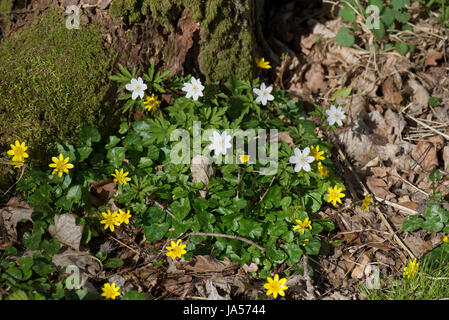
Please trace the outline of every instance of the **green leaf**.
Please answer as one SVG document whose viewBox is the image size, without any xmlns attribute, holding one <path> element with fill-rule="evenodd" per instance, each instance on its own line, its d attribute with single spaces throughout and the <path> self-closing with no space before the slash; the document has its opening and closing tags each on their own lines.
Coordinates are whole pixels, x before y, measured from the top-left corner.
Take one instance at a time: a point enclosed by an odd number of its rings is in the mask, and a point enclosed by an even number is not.
<svg viewBox="0 0 449 320">
<path fill-rule="evenodd" d="M 356 14 L 354 10 L 352 8 L 345 4 L 343 8 L 340 10 L 339 15 L 344 20 L 351 23 L 355 21 L 356 19 Z"/>
<path fill-rule="evenodd" d="M 249 219 L 241 219 L 239 222 L 239 228 L 238 230 L 239 234 L 245 237 L 256 238 L 260 237 L 262 234 L 263 229 L 260 224 L 257 221 Z"/>
<path fill-rule="evenodd" d="M 89 126 L 86 126 L 82 127 L 79 133 L 79 142 L 82 146 L 83 145 L 91 146 L 92 141 L 93 142 L 99 142 L 101 138 L 101 136 L 99 132 L 95 127 Z"/>
<path fill-rule="evenodd" d="M 125 262 L 121 259 L 117 258 L 111 258 L 105 263 L 105 267 L 108 268 L 117 268 L 123 265 L 124 263 Z"/>
<path fill-rule="evenodd" d="M 436 168 L 434 168 L 431 173 L 430 172 L 429 179 L 432 181 L 441 181 L 443 177 L 443 174 Z"/>
<path fill-rule="evenodd" d="M 80 185 L 71 186 L 67 193 L 67 199 L 72 201 L 75 203 L 79 202 L 81 199 L 82 194 L 82 190 Z"/>
<path fill-rule="evenodd" d="M 273 262 L 278 264 L 282 263 L 286 260 L 288 256 L 287 255 L 284 251 L 280 249 L 276 249 L 273 243 L 268 243 L 268 244 L 266 247 L 266 254 L 267 258 L 271 260 Z"/>
<path fill-rule="evenodd" d="M 402 228 L 403 231 L 407 231 L 412 232 L 417 230 L 421 228 L 424 221 L 425 220 L 418 216 L 420 215 L 411 215 L 413 216 L 409 216 L 403 221 Z"/>
<path fill-rule="evenodd" d="M 17 290 L 8 296 L 8 300 L 29 300 L 29 299 L 25 291 L 21 290 Z"/>
<path fill-rule="evenodd" d="M 409 48 L 407 44 L 401 42 L 397 42 L 395 45 L 395 47 L 398 53 L 402 55 L 403 57 L 408 52 Z"/>
<path fill-rule="evenodd" d="M 438 221 L 445 222 L 449 221 L 449 212 L 443 208 L 440 204 L 434 203 L 429 203 L 425 209 L 422 214 L 426 219 L 430 219 L 436 217 L 438 218 Z"/>
<path fill-rule="evenodd" d="M 36 260 L 35 259 L 35 264 L 32 268 L 36 273 L 43 277 L 45 277 L 51 273 L 55 272 L 57 269 L 50 264 L 51 263 L 40 259 Z"/>
<path fill-rule="evenodd" d="M 112 148 L 116 146 L 121 140 L 119 137 L 115 136 L 109 136 L 108 141 L 109 142 L 105 145 L 105 149 L 107 149 L 107 150 Z"/>
<path fill-rule="evenodd" d="M 294 264 L 299 262 L 302 256 L 303 252 L 299 245 L 298 245 L 294 243 L 288 243 L 284 245 L 284 248 L 287 253 L 289 257 L 286 263 L 290 265 L 290 264 Z"/>
<path fill-rule="evenodd" d="M 129 72 L 127 68 L 126 68 L 122 65 L 119 63 L 118 62 L 118 66 L 122 74 L 129 78 L 130 80 L 132 77 L 132 76 L 130 72 Z"/>
<path fill-rule="evenodd" d="M 341 27 L 338 32 L 336 38 L 336 42 L 340 45 L 346 47 L 351 47 L 355 42 L 355 37 L 351 34 L 349 29 L 346 27 Z"/>
<path fill-rule="evenodd" d="M 125 158 L 125 148 L 123 147 L 117 147 L 110 149 L 107 154 L 107 157 L 110 163 L 116 168 L 120 168 L 120 167 L 123 162 Z"/>
<path fill-rule="evenodd" d="M 170 206 L 169 208 L 177 219 L 181 221 L 182 220 L 188 215 L 191 209 L 190 203 L 188 198 L 183 198 L 178 201 L 173 202 Z"/>
<path fill-rule="evenodd" d="M 41 241 L 42 233 L 38 232 L 33 232 L 33 234 L 28 233 L 30 232 L 25 232 L 23 235 L 22 239 L 24 246 L 30 250 L 37 250 Z"/>
<path fill-rule="evenodd" d="M 428 104 L 433 107 L 437 107 L 441 104 L 439 99 L 435 97 L 431 96 L 428 100 Z"/>
<path fill-rule="evenodd" d="M 381 20 L 386 26 L 390 26 L 394 21 L 394 12 L 391 8 L 387 7 L 386 7 L 382 14 L 380 18 Z"/>
<path fill-rule="evenodd" d="M 170 226 L 169 223 L 165 222 L 166 223 L 159 223 L 161 224 L 154 223 L 148 226 L 144 226 L 144 233 L 146 238 L 148 242 L 158 241 L 162 239 L 164 237 Z"/>
<path fill-rule="evenodd" d="M 90 155 L 93 150 L 91 147 L 87 146 L 82 146 L 84 147 L 78 147 L 77 150 L 80 156 L 78 160 L 80 162 L 84 161 Z"/>
<path fill-rule="evenodd" d="M 376 38 L 378 40 L 382 40 L 384 38 L 385 34 L 386 33 L 384 24 L 381 21 L 379 24 L 379 28 L 375 28 L 371 29 L 371 31 Z"/>
<path fill-rule="evenodd" d="M 340 89 L 336 91 L 335 91 L 331 98 L 332 100 L 336 100 L 338 98 L 347 98 L 350 94 L 352 89 L 351 87 L 348 87 Z"/>
<path fill-rule="evenodd" d="M 393 8 L 396 11 L 401 10 L 399 9 L 405 8 L 406 5 L 410 5 L 410 0 L 392 0 Z"/>
<path fill-rule="evenodd" d="M 442 230 L 444 226 L 445 225 L 441 222 L 440 221 L 439 217 L 434 216 L 426 220 L 422 223 L 422 228 L 427 231 L 432 232 L 438 232 Z"/>
<path fill-rule="evenodd" d="M 411 17 L 410 13 L 406 11 L 402 12 L 398 11 L 395 11 L 394 15 L 396 20 L 401 23 L 407 23 L 411 18 Z"/>
<path fill-rule="evenodd" d="M 118 132 L 121 134 L 123 134 L 127 132 L 129 128 L 128 123 L 126 122 L 122 122 L 120 125 L 120 127 Z"/>
<path fill-rule="evenodd" d="M 308 255 L 318 255 L 320 251 L 321 245 L 321 244 L 320 240 L 316 239 L 313 239 L 306 243 L 305 250 Z"/>
<path fill-rule="evenodd" d="M 124 294 L 121 298 L 121 300 L 146 300 L 146 299 L 142 294 L 137 291 L 128 291 L 128 292 Z"/>
</svg>

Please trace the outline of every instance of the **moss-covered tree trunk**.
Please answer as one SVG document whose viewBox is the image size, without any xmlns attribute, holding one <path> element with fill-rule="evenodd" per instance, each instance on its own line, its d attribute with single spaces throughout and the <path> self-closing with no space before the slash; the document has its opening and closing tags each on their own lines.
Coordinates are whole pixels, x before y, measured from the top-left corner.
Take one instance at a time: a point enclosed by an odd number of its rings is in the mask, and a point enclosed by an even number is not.
<svg viewBox="0 0 449 320">
<path fill-rule="evenodd" d="M 201 72 L 207 80 L 216 81 L 224 80 L 232 74 L 242 79 L 250 79 L 255 75 L 254 58 L 258 51 L 257 44 L 264 43 L 259 40 L 261 33 L 257 21 L 265 0 L 120 0 L 114 0 L 111 5 L 110 12 L 113 17 L 124 17 L 130 24 L 141 19 L 143 15 L 147 15 L 160 22 L 164 27 L 169 35 L 163 54 L 163 61 L 164 69 L 168 69 L 174 72 Z"/>
</svg>

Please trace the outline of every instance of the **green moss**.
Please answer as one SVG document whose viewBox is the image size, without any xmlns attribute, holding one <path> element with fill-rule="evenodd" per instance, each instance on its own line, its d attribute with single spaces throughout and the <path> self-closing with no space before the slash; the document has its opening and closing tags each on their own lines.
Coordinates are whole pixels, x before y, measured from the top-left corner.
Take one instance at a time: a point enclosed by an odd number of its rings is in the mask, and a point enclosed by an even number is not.
<svg viewBox="0 0 449 320">
<path fill-rule="evenodd" d="M 62 10 L 52 8 L 31 25 L 21 29 L 15 38 L 5 40 L 0 46 L 0 102 L 0 157 L 10 159 L 6 152 L 15 140 L 25 141 L 29 147 L 29 163 L 47 165 L 55 142 L 75 142 L 78 131 L 85 123 L 101 127 L 113 116 L 106 99 L 108 87 L 107 82 L 114 56 L 104 49 L 102 37 L 98 27 L 94 25 L 82 26 L 80 30 L 66 28 Z"/>
<path fill-rule="evenodd" d="M 9 27 L 9 22 L 11 18 L 11 14 L 8 12 L 11 12 L 13 7 L 14 1 L 15 0 L 0 0 L 0 26 L 5 29 L 6 32 Z"/>
<path fill-rule="evenodd" d="M 3 13 L 7 13 L 11 11 L 13 6 L 13 0 L 0 0 L 0 13 L 5 14 Z"/>
<path fill-rule="evenodd" d="M 142 16 L 142 8 L 143 0 L 115 0 L 110 4 L 109 14 L 114 18 L 125 17 L 129 23 L 133 23 L 139 21 Z"/>
<path fill-rule="evenodd" d="M 151 13 L 152 16 L 166 26 L 172 33 L 175 29 L 177 20 L 181 17 L 182 10 L 186 8 L 191 12 L 194 19 L 200 22 L 201 32 L 199 64 L 202 73 L 206 76 L 207 80 L 217 81 L 225 79 L 234 74 L 239 78 L 246 79 L 252 78 L 255 72 L 253 63 L 254 41 L 253 27 L 251 23 L 251 13 L 250 0 L 131 0 L 114 0 L 111 6 L 111 15 L 117 17 L 122 16 L 131 21 L 131 14 L 138 12 L 144 15 Z M 172 57 L 171 53 L 166 53 L 165 57 Z"/>
<path fill-rule="evenodd" d="M 228 0 L 211 0 L 207 2 L 204 21 L 201 22 L 202 31 L 200 55 L 200 68 L 207 78 L 212 81 L 225 79 L 231 75 L 235 75 L 241 79 L 251 79 L 254 74 L 254 64 L 252 60 L 254 48 L 252 28 L 250 25 L 250 13 L 249 0 L 232 1 Z"/>
</svg>

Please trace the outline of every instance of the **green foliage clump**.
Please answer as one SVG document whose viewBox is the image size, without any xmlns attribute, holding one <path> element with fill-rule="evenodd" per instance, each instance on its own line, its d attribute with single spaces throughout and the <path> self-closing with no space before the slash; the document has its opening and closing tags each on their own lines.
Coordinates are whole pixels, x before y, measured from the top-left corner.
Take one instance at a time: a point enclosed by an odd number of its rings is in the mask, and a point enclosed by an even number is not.
<svg viewBox="0 0 449 320">
<path fill-rule="evenodd" d="M 351 30 L 346 27 L 341 27 L 338 32 L 336 38 L 336 42 L 341 45 L 347 47 L 351 47 L 355 42 L 354 32 L 360 31 L 360 27 L 357 21 L 357 15 L 362 16 L 363 30 L 369 30 L 373 35 L 377 41 L 381 41 L 385 39 L 391 31 L 387 30 L 394 30 L 411 31 L 412 29 L 408 23 L 411 18 L 411 15 L 405 6 L 410 5 L 410 0 L 393 0 L 389 1 L 379 0 L 369 0 L 365 8 L 359 0 L 345 0 L 341 2 L 343 6 L 339 13 L 343 20 L 351 24 Z M 414 47 L 401 41 L 396 41 L 394 47 L 399 54 L 404 55 L 408 52 L 414 52 Z M 393 48 L 393 44 L 387 43 L 383 49 L 387 51 Z M 379 47 L 376 42 L 373 48 L 378 51 Z M 369 44 L 366 42 L 365 47 L 369 51 Z"/>
<path fill-rule="evenodd" d="M 83 26 L 79 30 L 66 28 L 62 11 L 52 8 L 31 25 L 20 30 L 16 37 L 5 40 L 0 46 L 0 55 L 2 59 L 0 66 L 0 144 L 3 155 L 15 140 L 25 141 L 29 149 L 31 160 L 45 164 L 49 161 L 47 152 L 55 141 L 73 141 L 80 128 L 87 124 L 104 125 L 105 114 L 111 114 L 105 99 L 108 88 L 106 79 L 112 65 L 113 55 L 105 50 L 99 28 L 93 25 Z"/>
<path fill-rule="evenodd" d="M 101 213 L 111 209 L 107 203 L 92 203 L 89 191 L 93 182 L 109 179 L 116 169 L 129 173 L 130 183 L 118 184 L 119 193 L 113 199 L 119 209 L 130 210 L 135 225 L 142 227 L 146 238 L 149 242 L 186 237 L 190 233 L 226 234 L 232 238 L 210 237 L 201 234 L 188 237 L 186 260 L 197 254 L 215 253 L 220 259 L 226 257 L 241 264 L 254 262 L 260 266 L 260 278 L 267 278 L 272 270 L 283 263 L 292 266 L 290 272 L 303 272 L 300 260 L 303 255 L 315 256 L 328 253 L 331 247 L 324 234 L 335 229 L 333 222 L 316 214 L 326 202 L 328 189 L 336 186 L 344 188 L 341 179 L 332 172 L 333 162 L 326 156 L 330 150 L 330 144 L 317 138 L 315 133 L 316 125 L 311 121 L 299 119 L 304 110 L 300 101 L 290 99 L 285 91 L 273 89 L 274 101 L 264 106 L 255 100 L 253 89 L 260 86 L 259 79 L 241 81 L 232 76 L 225 86 L 213 81 L 205 84 L 204 96 L 197 101 L 178 94 L 190 77 L 181 78 L 156 71 L 153 64 L 142 77 L 150 91 L 155 94 L 169 93 L 174 99 L 173 105 L 163 108 L 154 108 L 138 120 L 122 122 L 117 133 L 111 136 L 103 135 L 94 127 L 86 126 L 80 132 L 77 144 L 57 143 L 53 154 L 62 153 L 75 166 L 67 174 L 50 176 L 52 169 L 34 170 L 17 184 L 17 189 L 21 191 L 34 211 L 32 219 L 47 228 L 56 216 L 64 212 L 83 215 L 79 222 L 85 225 L 81 246 L 89 246 L 90 240 L 107 232 L 100 223 Z M 206 129 L 222 131 L 233 129 L 232 137 L 241 138 L 245 145 L 237 145 L 234 153 L 225 164 L 220 156 L 207 155 L 210 143 Z M 319 172 L 316 157 L 311 165 L 311 170 L 295 172 L 289 158 L 295 153 L 295 146 L 299 149 L 318 145 L 323 152 L 322 164 L 328 169 L 325 175 Z M 197 181 L 192 173 L 191 160 L 197 152 L 209 157 L 214 174 L 209 176 L 209 181 Z M 289 134 L 295 145 L 261 140 L 264 133 L 256 130 L 263 129 L 273 135 L 272 128 Z M 137 75 L 135 69 L 130 71 L 120 65 L 120 73 L 109 78 L 120 83 L 119 92 Z M 142 111 L 145 105 L 142 98 L 134 100 L 129 92 L 120 97 L 126 110 Z M 255 143 L 255 134 L 259 135 L 256 154 L 246 163 L 238 162 L 239 156 L 247 153 L 244 149 Z M 196 145 L 194 136 L 199 122 L 203 130 L 200 144 Z M 278 119 L 281 115 L 292 120 L 288 123 Z M 175 161 L 181 150 L 183 161 Z M 107 259 L 105 255 L 96 253 L 100 260 Z M 177 129 L 182 129 L 186 136 L 179 136 Z M 295 225 L 304 224 L 301 230 L 296 230 Z M 255 129 L 247 134 L 242 131 Z M 119 265 L 111 262 L 112 267 Z"/>
<path fill-rule="evenodd" d="M 442 198 L 442 192 L 435 192 L 430 196 L 430 200 L 426 207 L 421 214 L 408 216 L 404 221 L 402 225 L 402 230 L 405 231 L 411 232 L 422 229 L 428 232 L 436 233 L 437 232 L 444 232 L 445 234 L 449 234 L 449 211 L 442 205 L 448 203 L 448 201 Z M 439 261 L 446 263 L 449 262 L 449 244 L 443 243 L 434 248 L 429 254 L 428 259 L 431 263 L 435 263 Z M 434 186 L 444 179 L 443 174 L 436 168 L 430 173 L 429 178 L 433 183 Z"/>
<path fill-rule="evenodd" d="M 143 3 L 147 1 L 137 0 L 114 0 L 111 4 L 109 10 L 110 15 L 114 18 L 125 17 L 129 23 L 133 23 L 138 21 L 141 19 L 142 15 Z M 144 14 L 146 13 L 144 9 Z"/>
<path fill-rule="evenodd" d="M 193 19 L 199 22 L 201 27 L 199 48 L 200 46 L 199 63 L 201 72 L 206 76 L 207 80 L 216 81 L 224 80 L 233 75 L 240 79 L 252 79 L 255 71 L 252 57 L 254 52 L 253 33 L 250 25 L 251 9 L 249 0 L 232 1 L 228 0 L 212 0 L 208 1 L 196 0 L 114 0 L 111 5 L 110 12 L 113 17 L 125 17 L 130 23 L 138 21 L 142 15 L 150 14 L 162 23 L 171 31 L 175 30 L 176 22 L 181 16 L 182 8 L 187 8 L 192 14 Z M 166 56 L 173 55 L 169 51 Z"/>
</svg>

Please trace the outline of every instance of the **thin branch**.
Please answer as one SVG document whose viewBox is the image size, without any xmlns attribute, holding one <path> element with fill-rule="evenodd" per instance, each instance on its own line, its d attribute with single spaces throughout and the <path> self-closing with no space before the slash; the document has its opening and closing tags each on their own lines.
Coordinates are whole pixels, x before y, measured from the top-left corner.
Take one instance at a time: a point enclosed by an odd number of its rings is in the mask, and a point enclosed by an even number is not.
<svg viewBox="0 0 449 320">
<path fill-rule="evenodd" d="M 449 135 L 446 134 L 434 128 L 419 120 L 415 118 L 414 117 L 407 114 L 406 116 L 413 120 L 424 127 L 444 137 L 445 139 L 449 140 Z"/>
<path fill-rule="evenodd" d="M 156 205 L 161 209 L 168 214 L 174 219 L 176 220 L 176 218 L 171 211 L 161 204 L 155 200 L 153 200 Z"/>
<path fill-rule="evenodd" d="M 315 296 L 314 288 L 309 272 L 309 264 L 307 255 L 303 255 L 302 262 L 302 263 L 304 270 L 304 277 L 306 281 L 306 288 L 310 299 L 316 299 L 316 294 Z"/>
<path fill-rule="evenodd" d="M 201 236 L 220 237 L 234 239 L 236 239 L 247 243 L 259 249 L 263 253 L 265 253 L 265 249 L 259 245 L 252 241 L 242 237 L 234 235 L 221 234 L 215 233 L 192 232 L 191 232 L 189 233 L 187 233 L 186 236 Z"/>
</svg>

